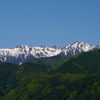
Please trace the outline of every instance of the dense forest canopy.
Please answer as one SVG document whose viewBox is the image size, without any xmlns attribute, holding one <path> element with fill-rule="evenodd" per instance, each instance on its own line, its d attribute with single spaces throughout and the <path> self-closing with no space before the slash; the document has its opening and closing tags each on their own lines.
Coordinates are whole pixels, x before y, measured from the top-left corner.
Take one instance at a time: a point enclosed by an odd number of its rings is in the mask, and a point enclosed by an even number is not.
<svg viewBox="0 0 100 100">
<path fill-rule="evenodd" d="M 97 51 L 82 53 L 73 57 L 62 56 L 47 58 L 36 60 L 38 59 L 33 59 L 21 65 L 19 65 L 8 63 L 1 63 L 0 66 L 0 100 L 99 100 L 100 98 L 100 50 L 95 50 Z"/>
</svg>

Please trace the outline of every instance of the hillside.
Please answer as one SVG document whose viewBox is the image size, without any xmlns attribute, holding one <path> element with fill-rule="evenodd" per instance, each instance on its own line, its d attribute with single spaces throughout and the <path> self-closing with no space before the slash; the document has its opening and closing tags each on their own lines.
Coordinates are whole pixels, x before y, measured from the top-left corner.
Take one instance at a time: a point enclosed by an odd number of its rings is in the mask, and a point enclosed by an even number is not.
<svg viewBox="0 0 100 100">
<path fill-rule="evenodd" d="M 82 53 L 78 55 L 75 56 L 69 60 L 66 61 L 59 66 L 57 68 L 55 71 L 55 72 L 66 73 L 66 72 L 71 73 L 77 73 L 75 72 L 80 73 L 91 74 L 89 75 L 94 74 L 95 74 L 99 75 L 100 71 L 100 49 L 98 50 L 97 50 L 93 52 L 88 52 Z"/>
<path fill-rule="evenodd" d="M 49 57 L 45 57 L 36 59 L 36 58 L 29 60 L 28 62 L 34 63 L 44 66 L 51 67 L 55 67 L 59 65 L 65 61 L 66 60 L 74 56 L 71 55 L 67 56 L 63 55 L 59 55 L 57 56 Z"/>
<path fill-rule="evenodd" d="M 0 72 L 1 70 L 0 77 L 1 81 L 0 90 L 0 100 L 99 100 L 100 98 L 100 54 L 100 50 L 95 50 L 97 51 L 83 53 L 75 56 L 71 58 L 64 61 L 63 63 L 56 67 L 50 68 L 34 63 L 30 62 L 25 63 L 21 65 L 17 65 L 9 63 L 6 63 L 0 64 Z"/>
</svg>

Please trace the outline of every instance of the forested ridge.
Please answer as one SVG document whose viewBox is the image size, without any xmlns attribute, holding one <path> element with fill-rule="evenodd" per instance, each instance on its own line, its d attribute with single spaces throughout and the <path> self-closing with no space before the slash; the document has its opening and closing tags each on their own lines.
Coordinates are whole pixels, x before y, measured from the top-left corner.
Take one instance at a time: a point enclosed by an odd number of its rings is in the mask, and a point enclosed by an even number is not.
<svg viewBox="0 0 100 100">
<path fill-rule="evenodd" d="M 82 53 L 68 59 L 67 60 L 68 57 L 63 58 L 63 56 L 58 56 L 58 58 L 50 58 L 37 61 L 37 58 L 35 61 L 34 59 L 25 63 L 21 65 L 19 65 L 8 63 L 1 63 L 0 66 L 0 100 L 100 100 L 100 50 L 95 50 L 97 51 Z M 42 63 L 42 64 L 39 63 L 43 62 Z M 51 62 L 51 66 L 50 64 Z"/>
</svg>

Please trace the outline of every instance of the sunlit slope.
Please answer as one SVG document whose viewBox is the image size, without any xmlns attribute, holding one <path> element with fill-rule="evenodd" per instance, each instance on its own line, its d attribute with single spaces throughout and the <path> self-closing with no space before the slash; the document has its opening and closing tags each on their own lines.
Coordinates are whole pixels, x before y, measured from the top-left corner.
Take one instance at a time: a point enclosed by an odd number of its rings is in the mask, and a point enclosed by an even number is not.
<svg viewBox="0 0 100 100">
<path fill-rule="evenodd" d="M 73 57 L 74 58 L 69 58 L 71 59 L 67 60 L 61 64 L 61 65 L 56 68 L 55 72 L 64 73 L 78 73 L 93 74 L 99 74 L 100 70 L 100 49 L 92 52 L 88 52 L 82 53 Z"/>
</svg>

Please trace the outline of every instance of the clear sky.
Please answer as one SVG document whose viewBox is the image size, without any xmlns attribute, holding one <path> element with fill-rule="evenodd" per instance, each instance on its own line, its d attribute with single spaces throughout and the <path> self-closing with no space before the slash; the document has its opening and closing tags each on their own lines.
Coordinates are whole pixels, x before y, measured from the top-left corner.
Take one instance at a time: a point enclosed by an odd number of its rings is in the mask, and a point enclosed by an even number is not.
<svg viewBox="0 0 100 100">
<path fill-rule="evenodd" d="M 94 45 L 100 45 L 100 0 L 0 0 L 0 48 L 11 48 L 15 47 L 19 45 L 28 45 L 36 47 L 41 45 L 46 46 L 51 46 L 56 45 L 60 47 L 66 46 L 73 43 L 77 41 L 81 41 Z"/>
</svg>

